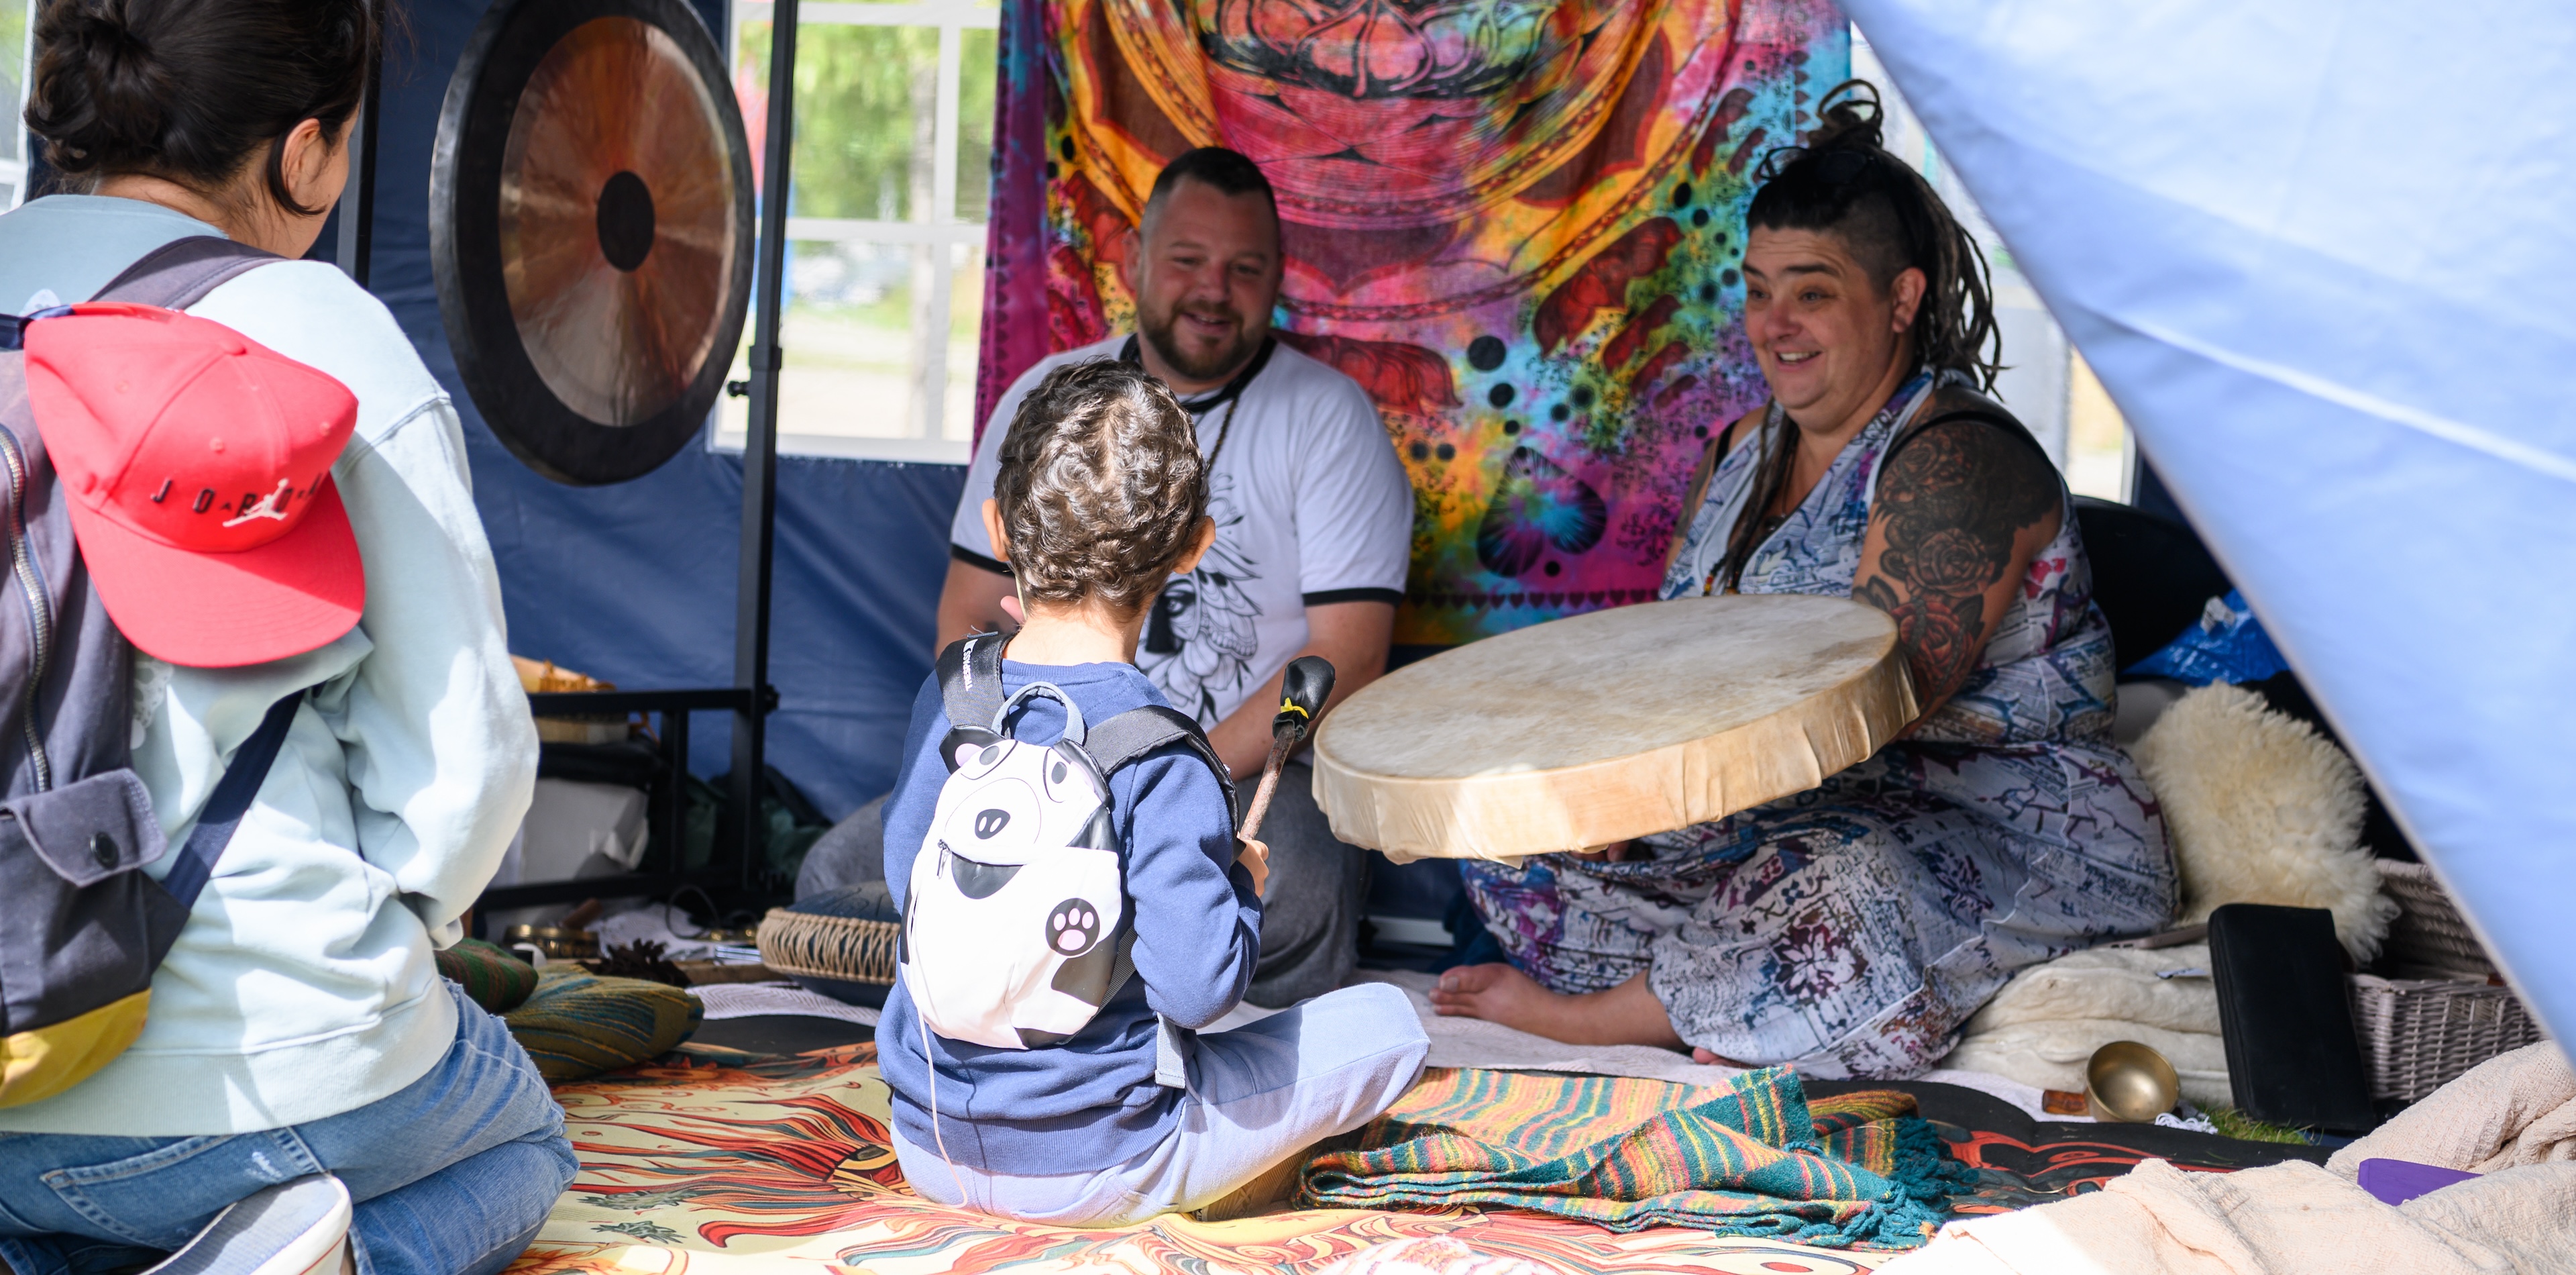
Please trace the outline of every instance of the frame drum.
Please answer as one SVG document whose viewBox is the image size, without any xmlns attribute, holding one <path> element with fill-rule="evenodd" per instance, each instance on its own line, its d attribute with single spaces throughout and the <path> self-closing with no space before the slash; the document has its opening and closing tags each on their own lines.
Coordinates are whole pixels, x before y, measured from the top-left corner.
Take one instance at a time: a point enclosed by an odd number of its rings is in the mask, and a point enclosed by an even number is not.
<svg viewBox="0 0 2576 1275">
<path fill-rule="evenodd" d="M 1802 595 L 1730 595 L 1643 604 L 1556 620 L 1457 648 L 1387 674 L 1333 709 L 1316 731 L 1313 790 L 1337 837 L 1403 861 L 1427 857 L 1499 859 L 1590 848 L 1704 822 L 1807 789 L 1875 752 L 1911 723 L 1919 711 L 1891 616 L 1849 599 Z"/>
</svg>

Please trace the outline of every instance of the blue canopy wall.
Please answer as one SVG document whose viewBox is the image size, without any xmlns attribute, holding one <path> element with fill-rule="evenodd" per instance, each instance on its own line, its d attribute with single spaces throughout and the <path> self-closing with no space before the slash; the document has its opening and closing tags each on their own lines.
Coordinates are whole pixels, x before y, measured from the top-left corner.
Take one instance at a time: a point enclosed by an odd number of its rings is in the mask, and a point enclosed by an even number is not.
<svg viewBox="0 0 2576 1275">
<path fill-rule="evenodd" d="M 2142 446 L 2406 828 L 2558 1041 L 2576 1040 L 2576 780 L 2562 752 L 2576 717 L 2576 241 L 2576 121 L 2560 98 L 2576 74 L 2576 6 L 2537 0 L 2271 0 L 1843 0 L 1907 98 L 2136 429 Z"/>
<path fill-rule="evenodd" d="M 390 51 L 383 99 L 371 288 L 388 304 L 455 400 L 465 423 L 476 497 L 501 572 L 512 649 L 638 689 L 731 684 L 741 482 L 741 458 L 692 446 L 646 478 L 605 488 L 571 488 L 540 477 L 512 458 L 489 431 L 457 379 L 435 295 L 428 250 L 427 185 L 437 120 L 450 73 L 486 5 L 483 0 L 420 0 L 407 6 L 411 39 Z M 890 787 L 914 693 L 930 668 L 934 604 L 947 563 L 945 530 L 964 478 L 961 468 L 785 457 L 778 476 L 771 674 L 782 700 L 769 725 L 768 758 L 833 817 Z M 706 713 L 691 736 L 696 770 L 709 774 L 729 766 L 727 717 Z M 719 32 L 722 4 L 699 4 Z"/>
</svg>

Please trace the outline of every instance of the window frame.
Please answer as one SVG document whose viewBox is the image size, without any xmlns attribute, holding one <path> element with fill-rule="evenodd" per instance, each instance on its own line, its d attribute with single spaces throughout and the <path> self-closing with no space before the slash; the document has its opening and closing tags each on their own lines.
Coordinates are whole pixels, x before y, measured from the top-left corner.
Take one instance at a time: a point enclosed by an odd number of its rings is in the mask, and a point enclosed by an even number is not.
<svg viewBox="0 0 2576 1275">
<path fill-rule="evenodd" d="M 0 211 L 12 210 L 24 203 L 32 149 L 32 139 L 23 122 L 32 72 L 32 41 L 39 0 L 0 0 L 0 4 L 21 5 L 24 10 L 24 23 L 18 48 L 0 50 L 0 55 L 13 59 L 16 67 L 15 93 L 8 103 L 7 129 L 7 151 L 0 154 L 0 188 L 5 188 L 5 194 L 0 194 Z"/>
<path fill-rule="evenodd" d="M 903 437 L 875 438 L 791 432 L 782 421 L 777 441 L 779 454 L 915 463 L 968 464 L 972 442 L 941 438 L 949 386 L 961 377 L 971 384 L 977 369 L 951 367 L 950 339 L 958 258 L 986 246 L 987 219 L 961 220 L 957 208 L 964 32 L 969 29 L 1000 30 L 999 5 L 965 0 L 916 0 L 907 4 L 817 0 L 798 3 L 798 29 L 834 25 L 929 28 L 938 31 L 930 220 L 926 222 L 789 216 L 788 243 L 854 243 L 903 248 L 930 248 L 930 295 L 925 316 L 940 356 L 921 370 L 912 390 L 911 433 Z M 729 7 L 725 40 L 729 66 L 739 66 L 744 53 L 743 27 L 774 20 L 771 0 L 735 0 Z M 710 450 L 740 454 L 743 435 L 727 435 L 722 406 L 711 415 L 705 437 Z"/>
</svg>

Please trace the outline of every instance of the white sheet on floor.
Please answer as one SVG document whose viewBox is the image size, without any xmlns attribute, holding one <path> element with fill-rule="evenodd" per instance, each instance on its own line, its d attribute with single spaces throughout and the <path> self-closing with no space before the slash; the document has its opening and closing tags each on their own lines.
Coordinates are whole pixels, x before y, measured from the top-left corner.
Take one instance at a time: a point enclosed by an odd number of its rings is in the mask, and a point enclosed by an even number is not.
<svg viewBox="0 0 2576 1275">
<path fill-rule="evenodd" d="M 1431 1042 L 1428 1067 L 1539 1071 L 1646 1078 L 1694 1084 L 1715 1084 L 1742 1073 L 1739 1069 L 1693 1063 L 1684 1053 L 1647 1046 L 1574 1046 L 1481 1020 L 1439 1016 L 1431 1007 L 1426 994 L 1437 976 L 1406 971 L 1359 971 L 1354 980 L 1389 983 L 1407 992 Z M 707 1007 L 705 1017 L 711 1019 L 802 1013 L 875 1026 L 879 1011 L 846 1005 L 787 983 L 707 985 L 691 989 Z M 1959 1085 L 1990 1094 L 2040 1119 L 2086 1121 L 2085 1117 L 2049 1116 L 2040 1107 L 2040 1089 L 1997 1074 L 1948 1069 L 1925 1074 L 1922 1080 Z M 1209 1033 L 1228 1031 L 1278 1012 L 1243 1002 L 1203 1030 Z"/>
<path fill-rule="evenodd" d="M 1388 983 L 1404 990 L 1420 1016 L 1431 1044 L 1426 1066 L 1444 1068 L 1476 1068 L 1628 1076 L 1700 1084 L 1717 1084 L 1742 1073 L 1740 1069 L 1693 1063 L 1687 1054 L 1650 1046 L 1574 1046 L 1478 1019 L 1438 1016 L 1426 996 L 1438 976 L 1410 971 L 1361 971 L 1354 976 L 1356 980 Z"/>
<path fill-rule="evenodd" d="M 699 985 L 690 989 L 705 1007 L 704 1019 L 715 1020 L 774 1015 L 794 1015 L 830 1018 L 871 1027 L 878 1025 L 879 1009 L 847 1004 L 786 982 Z"/>
</svg>

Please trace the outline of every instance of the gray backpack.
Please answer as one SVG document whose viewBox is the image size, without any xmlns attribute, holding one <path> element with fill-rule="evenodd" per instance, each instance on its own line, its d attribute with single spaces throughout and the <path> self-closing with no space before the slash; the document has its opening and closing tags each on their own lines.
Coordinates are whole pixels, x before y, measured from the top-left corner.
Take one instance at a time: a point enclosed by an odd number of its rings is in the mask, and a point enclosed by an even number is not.
<svg viewBox="0 0 2576 1275">
<path fill-rule="evenodd" d="M 19 318 L 0 315 L 0 535 L 6 542 L 8 579 L 0 590 L 0 902 L 0 1108 L 38 1101 L 69 1089 L 120 1054 L 144 1028 L 153 974 L 168 952 L 285 737 L 301 693 L 278 702 L 233 759 L 168 874 L 157 884 L 142 871 L 168 848 L 147 792 L 130 765 L 132 649 L 104 611 L 77 551 L 66 501 L 30 409 Z M 135 263 L 95 298 L 184 309 L 227 280 L 278 257 L 221 238 L 180 239 Z"/>
</svg>

